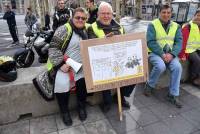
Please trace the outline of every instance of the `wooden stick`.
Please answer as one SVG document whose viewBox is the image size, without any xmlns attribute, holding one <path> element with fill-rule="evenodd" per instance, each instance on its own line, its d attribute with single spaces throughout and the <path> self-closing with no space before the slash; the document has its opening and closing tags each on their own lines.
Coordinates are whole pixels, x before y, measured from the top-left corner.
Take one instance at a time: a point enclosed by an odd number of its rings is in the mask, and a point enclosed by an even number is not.
<svg viewBox="0 0 200 134">
<path fill-rule="evenodd" d="M 121 96 L 120 88 L 118 86 L 117 90 L 118 104 L 119 113 L 120 121 L 122 121 L 122 109 Z"/>
</svg>

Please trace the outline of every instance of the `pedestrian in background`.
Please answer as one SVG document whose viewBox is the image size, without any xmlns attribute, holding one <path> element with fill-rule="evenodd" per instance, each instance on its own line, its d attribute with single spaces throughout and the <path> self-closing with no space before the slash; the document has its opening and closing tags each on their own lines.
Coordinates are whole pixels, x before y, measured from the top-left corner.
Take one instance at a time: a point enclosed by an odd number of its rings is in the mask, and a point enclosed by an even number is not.
<svg viewBox="0 0 200 134">
<path fill-rule="evenodd" d="M 188 59 L 190 64 L 189 65 L 189 70 L 190 80 L 192 83 L 194 85 L 200 88 L 200 52 L 200 7 L 196 12 L 193 19 L 189 23 L 185 24 L 184 25 L 182 29 L 183 39 L 183 47 L 181 52 L 179 55 L 179 56 L 182 60 L 186 60 Z"/>
<path fill-rule="evenodd" d="M 89 17 L 87 23 L 91 24 L 96 21 L 97 17 L 98 8 L 97 7 L 94 2 L 94 0 L 86 0 L 86 6 L 89 13 Z"/>
<path fill-rule="evenodd" d="M 36 16 L 32 13 L 32 9 L 29 7 L 28 9 L 27 7 L 27 12 L 25 17 L 25 21 L 24 19 L 26 26 L 27 24 L 28 29 L 32 30 L 32 26 L 37 22 L 37 20 Z"/>
<path fill-rule="evenodd" d="M 55 12 L 53 16 L 53 23 L 52 28 L 54 31 L 59 27 L 63 25 L 68 22 L 68 21 L 70 18 L 71 11 L 67 8 L 65 8 L 65 4 L 64 0 L 59 0 L 57 3 L 56 11 Z"/>
<path fill-rule="evenodd" d="M 45 30 L 50 30 L 50 16 L 48 11 L 46 11 L 45 18 Z"/>
<path fill-rule="evenodd" d="M 5 8 L 6 11 L 3 17 L 4 20 L 7 20 L 7 22 L 9 29 L 11 35 L 13 40 L 12 44 L 17 44 L 15 45 L 19 44 L 19 41 L 17 35 L 17 30 L 16 23 L 15 14 L 12 10 L 11 12 L 11 9 L 9 5 L 6 5 Z"/>
</svg>

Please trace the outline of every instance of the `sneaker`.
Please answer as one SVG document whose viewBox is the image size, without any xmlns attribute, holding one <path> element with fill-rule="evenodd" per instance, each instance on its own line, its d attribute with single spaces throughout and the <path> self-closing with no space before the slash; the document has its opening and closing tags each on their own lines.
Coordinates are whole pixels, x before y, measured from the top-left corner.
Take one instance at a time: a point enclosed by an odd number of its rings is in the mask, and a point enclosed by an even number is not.
<svg viewBox="0 0 200 134">
<path fill-rule="evenodd" d="M 130 109 L 130 105 L 128 101 L 126 101 L 124 96 L 122 96 L 121 99 L 122 107 L 125 108 Z M 116 103 L 117 105 L 118 101 L 117 95 L 116 93 L 113 97 L 114 103 Z"/>
<path fill-rule="evenodd" d="M 129 109 L 130 109 L 130 105 L 128 101 L 124 100 L 123 102 L 122 100 L 122 107 Z"/>
<path fill-rule="evenodd" d="M 19 41 L 17 41 L 13 44 L 18 45 L 19 45 Z"/>
<path fill-rule="evenodd" d="M 178 108 L 182 108 L 182 105 L 180 101 L 179 101 L 177 96 L 172 95 L 168 94 L 167 96 L 167 100 L 172 104 L 176 106 Z"/>
<path fill-rule="evenodd" d="M 66 126 L 71 126 L 72 124 L 72 120 L 69 112 L 65 112 L 67 113 L 63 113 L 63 121 Z"/>
<path fill-rule="evenodd" d="M 148 83 L 146 83 L 145 86 L 143 94 L 148 97 L 150 97 L 153 93 L 154 88 L 150 87 Z"/>
</svg>

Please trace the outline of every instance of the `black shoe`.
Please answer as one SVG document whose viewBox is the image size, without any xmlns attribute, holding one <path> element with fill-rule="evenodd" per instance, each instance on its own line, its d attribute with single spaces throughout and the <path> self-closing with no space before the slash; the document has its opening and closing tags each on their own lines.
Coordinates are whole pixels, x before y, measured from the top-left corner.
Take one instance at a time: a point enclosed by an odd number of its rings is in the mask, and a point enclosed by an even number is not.
<svg viewBox="0 0 200 134">
<path fill-rule="evenodd" d="M 122 100 L 122 107 L 129 109 L 130 109 L 130 105 L 128 101 L 124 100 Z"/>
<path fill-rule="evenodd" d="M 153 93 L 154 88 L 150 87 L 148 83 L 146 83 L 145 86 L 143 94 L 148 97 L 150 97 Z"/>
<path fill-rule="evenodd" d="M 19 45 L 19 41 L 17 41 L 13 44 L 18 45 Z"/>
<path fill-rule="evenodd" d="M 71 126 L 72 124 L 72 120 L 69 112 L 65 112 L 67 113 L 63 113 L 63 121 L 66 126 Z"/>
<path fill-rule="evenodd" d="M 129 109 L 130 109 L 130 105 L 128 101 L 125 100 L 124 96 L 122 97 L 121 98 L 122 107 Z M 117 103 L 118 103 L 118 100 L 117 95 L 116 93 L 113 97 L 114 102 Z"/>
<path fill-rule="evenodd" d="M 85 121 L 87 117 L 87 113 L 85 109 L 86 108 L 81 108 L 78 110 L 79 118 L 81 121 Z"/>
<path fill-rule="evenodd" d="M 174 105 L 178 108 L 182 108 L 182 105 L 178 99 L 178 97 L 173 95 L 168 94 L 167 96 L 167 100 L 172 104 Z"/>
<path fill-rule="evenodd" d="M 19 41 L 14 41 L 10 44 L 13 44 L 18 45 L 19 43 Z"/>
<path fill-rule="evenodd" d="M 106 113 L 111 109 L 111 104 L 100 104 L 100 107 L 103 112 Z"/>
</svg>

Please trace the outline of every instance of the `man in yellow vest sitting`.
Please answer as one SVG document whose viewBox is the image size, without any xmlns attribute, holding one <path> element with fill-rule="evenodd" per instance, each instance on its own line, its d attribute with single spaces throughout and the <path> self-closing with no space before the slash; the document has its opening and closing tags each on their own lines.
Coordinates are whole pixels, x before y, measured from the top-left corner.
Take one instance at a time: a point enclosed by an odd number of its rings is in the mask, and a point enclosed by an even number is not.
<svg viewBox="0 0 200 134">
<path fill-rule="evenodd" d="M 113 35 L 115 35 L 124 34 L 124 30 L 122 26 L 121 26 L 114 20 L 113 19 L 113 12 L 112 8 L 110 4 L 105 2 L 103 2 L 99 5 L 98 12 L 98 16 L 97 21 L 92 24 L 91 27 L 88 28 L 88 37 L 91 38 L 100 38 L 109 37 Z M 121 95 L 122 103 L 122 107 L 129 108 L 131 108 L 130 107 L 129 103 L 125 100 L 124 96 L 129 97 L 133 90 L 135 85 L 129 85 L 131 86 L 126 86 L 121 88 Z M 109 90 L 105 90 L 107 91 L 103 91 L 103 99 L 104 103 L 101 106 L 103 112 L 107 112 L 110 110 L 112 101 L 111 91 Z"/>
<path fill-rule="evenodd" d="M 169 91 L 168 95 L 167 96 L 168 101 L 175 105 L 177 108 L 181 108 L 182 106 L 178 100 L 177 98 L 179 95 L 180 78 L 181 78 L 182 69 L 181 65 L 177 56 L 181 50 L 182 42 L 182 37 L 181 30 L 180 26 L 176 23 L 170 20 L 172 12 L 171 6 L 167 5 L 162 5 L 159 13 L 160 17 L 157 19 L 153 20 L 151 24 L 148 25 L 147 34 L 147 43 L 149 51 L 149 61 L 152 65 L 152 69 L 149 76 L 149 80 L 147 82 L 145 87 L 144 94 L 146 96 L 151 96 L 157 83 L 160 76 L 166 69 L 169 69 L 171 74 L 170 78 Z"/>
<path fill-rule="evenodd" d="M 196 12 L 193 19 L 189 23 L 184 25 L 182 29 L 183 39 L 183 47 L 181 52 L 179 55 L 179 57 L 183 60 L 184 60 L 188 59 L 190 63 L 189 72 L 190 78 L 190 82 L 191 80 L 192 84 L 200 88 L 200 52 L 200 7 Z"/>
</svg>

